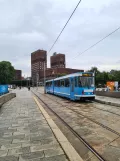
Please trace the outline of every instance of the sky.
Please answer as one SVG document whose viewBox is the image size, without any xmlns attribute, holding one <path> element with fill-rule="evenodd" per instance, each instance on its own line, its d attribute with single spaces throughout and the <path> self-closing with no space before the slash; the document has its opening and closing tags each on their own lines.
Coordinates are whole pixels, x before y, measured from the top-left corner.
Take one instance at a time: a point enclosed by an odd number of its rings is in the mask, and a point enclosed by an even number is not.
<svg viewBox="0 0 120 161">
<path fill-rule="evenodd" d="M 21 69 L 24 76 L 31 76 L 31 53 L 36 50 L 41 49 L 48 51 L 51 47 L 59 33 L 68 19 L 73 10 L 77 4 L 79 0 L 15 0 L 0 0 L 0 61 L 10 61 L 15 68 L 16 69 Z M 120 0 L 82 0 L 80 4 L 75 13 L 56 44 L 52 50 L 46 54 L 48 54 L 48 68 L 50 65 L 50 57 L 54 52 L 66 54 L 66 66 L 69 68 L 82 69 L 87 70 L 94 66 L 98 67 L 99 70 L 104 71 L 110 71 L 111 69 L 120 70 L 120 29 L 115 33 L 90 50 L 85 53 L 81 55 L 76 56 L 98 41 L 114 30 L 120 26 Z"/>
</svg>

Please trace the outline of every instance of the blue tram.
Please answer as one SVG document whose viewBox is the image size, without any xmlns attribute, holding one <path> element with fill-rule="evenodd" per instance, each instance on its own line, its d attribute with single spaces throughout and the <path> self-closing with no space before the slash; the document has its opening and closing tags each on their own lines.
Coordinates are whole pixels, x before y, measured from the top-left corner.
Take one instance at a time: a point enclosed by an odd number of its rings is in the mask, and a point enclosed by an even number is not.
<svg viewBox="0 0 120 161">
<path fill-rule="evenodd" d="M 57 78 L 52 80 L 46 81 L 46 93 L 50 93 L 56 95 L 68 98 L 72 100 L 94 100 L 95 98 L 95 88 L 94 73 L 90 72 L 81 72 L 77 73 L 71 74 L 61 77 Z"/>
</svg>

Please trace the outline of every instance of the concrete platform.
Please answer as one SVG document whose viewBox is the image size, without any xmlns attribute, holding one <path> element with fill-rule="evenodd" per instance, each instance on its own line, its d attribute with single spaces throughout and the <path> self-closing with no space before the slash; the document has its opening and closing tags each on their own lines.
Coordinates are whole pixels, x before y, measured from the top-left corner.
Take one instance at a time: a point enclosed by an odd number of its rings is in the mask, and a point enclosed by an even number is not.
<svg viewBox="0 0 120 161">
<path fill-rule="evenodd" d="M 95 101 L 101 103 L 114 106 L 120 107 L 120 99 L 118 98 L 114 98 L 103 96 L 96 96 Z"/>
<path fill-rule="evenodd" d="M 15 90 L 17 95 L 17 97 L 13 99 L 5 104 L 4 104 L 0 110 L 0 161 L 52 161 L 68 161 L 67 157 L 56 138 L 54 134 L 47 121 L 38 107 L 32 96 L 31 91 L 30 93 L 27 89 L 24 89 L 20 90 Z"/>
<path fill-rule="evenodd" d="M 7 93 L 7 94 L 0 96 L 0 107 L 2 107 L 2 105 L 10 100 L 15 97 L 16 97 L 16 94 L 14 93 Z"/>
</svg>

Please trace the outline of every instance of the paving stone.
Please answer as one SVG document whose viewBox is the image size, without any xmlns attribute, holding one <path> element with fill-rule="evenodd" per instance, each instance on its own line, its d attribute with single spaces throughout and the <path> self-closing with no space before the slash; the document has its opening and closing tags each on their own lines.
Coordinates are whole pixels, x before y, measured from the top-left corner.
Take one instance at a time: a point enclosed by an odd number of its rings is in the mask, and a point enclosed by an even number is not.
<svg viewBox="0 0 120 161">
<path fill-rule="evenodd" d="M 22 144 L 21 146 L 21 143 L 17 144 L 10 144 L 2 145 L 0 149 L 3 150 L 16 148 L 21 148 Z"/>
<path fill-rule="evenodd" d="M 35 141 L 31 142 L 31 141 L 26 143 L 22 143 L 22 147 L 26 147 L 30 146 L 39 145 L 37 146 L 41 145 L 41 142 L 39 141 Z"/>
<path fill-rule="evenodd" d="M 120 149 L 116 147 L 108 146 L 106 146 L 108 147 L 104 149 L 103 153 L 103 157 L 108 161 L 119 161 L 120 159 Z M 108 154 L 109 154 L 109 155 L 108 156 Z"/>
<path fill-rule="evenodd" d="M 60 148 L 50 149 L 44 151 L 45 155 L 45 157 L 50 157 L 59 155 L 64 154 L 63 150 L 59 147 Z"/>
<path fill-rule="evenodd" d="M 7 156 L 3 157 L 0 157 L 0 161 L 19 161 L 19 158 L 15 156 Z"/>
<path fill-rule="evenodd" d="M 47 144 L 57 144 L 59 142 L 53 137 L 49 137 L 51 138 L 43 139 L 40 141 L 42 145 Z"/>
<path fill-rule="evenodd" d="M 13 135 L 12 131 L 10 134 L 10 132 L 8 133 L 4 133 L 3 137 L 8 137 Z"/>
<path fill-rule="evenodd" d="M 0 156 L 6 156 L 8 152 L 8 150 L 0 150 Z"/>
<path fill-rule="evenodd" d="M 0 145 L 3 145 L 12 143 L 12 140 L 10 140 L 0 139 Z"/>
<path fill-rule="evenodd" d="M 12 143 L 28 143 L 29 140 L 25 139 L 20 140 L 22 139 L 13 139 Z"/>
<path fill-rule="evenodd" d="M 47 158 L 44 158 L 44 161 L 68 161 L 68 160 L 65 155 L 60 155 L 51 157 Z"/>
<path fill-rule="evenodd" d="M 29 153 L 30 151 L 30 147 L 23 147 L 19 149 L 11 149 L 8 151 L 8 155 L 13 155 L 20 154 Z"/>
<path fill-rule="evenodd" d="M 13 127 L 8 127 L 8 130 L 14 130 L 14 132 L 17 131 L 17 128 Z"/>
<path fill-rule="evenodd" d="M 5 134 L 2 132 L 0 132 L 0 138 Z"/>
<path fill-rule="evenodd" d="M 89 161 L 101 161 L 95 156 L 92 157 L 86 160 Z"/>
<path fill-rule="evenodd" d="M 64 159 L 66 159 L 63 152 L 58 143 L 46 120 L 38 108 L 36 104 L 32 98 L 32 93 L 25 89 L 21 90 L 16 90 L 18 96 L 14 99 L 5 104 L 0 112 L 0 161 L 48 161 L 46 160 L 53 161 L 67 161 Z M 46 154 L 46 159 L 45 157 Z"/>
<path fill-rule="evenodd" d="M 52 134 L 45 134 L 47 135 L 41 134 L 41 137 L 40 135 L 35 137 L 30 137 L 30 140 L 33 141 L 39 141 L 49 138 L 47 137 L 52 137 L 54 135 Z"/>
<path fill-rule="evenodd" d="M 14 136 L 15 135 L 16 136 L 21 135 L 25 135 L 25 133 L 20 132 L 16 131 L 18 132 L 14 132 L 13 135 Z"/>
<path fill-rule="evenodd" d="M 120 137 L 114 141 L 110 143 L 110 145 L 117 148 L 117 147 L 120 148 Z"/>
<path fill-rule="evenodd" d="M 24 159 L 30 159 L 28 160 L 32 159 L 43 158 L 44 156 L 44 152 L 42 151 L 36 151 L 38 152 L 34 152 L 23 154 L 20 156 L 21 160 Z"/>
<path fill-rule="evenodd" d="M 4 138 L 7 140 L 20 139 L 24 139 L 25 137 L 25 135 L 14 135 L 7 137 L 6 136 L 4 137 L 5 136 L 1 137 Z"/>
<path fill-rule="evenodd" d="M 56 156 L 44 158 L 32 159 L 33 160 L 30 159 L 29 161 L 68 161 L 68 160 L 65 155 L 60 155 Z"/>
<path fill-rule="evenodd" d="M 43 145 L 35 145 L 30 147 L 31 151 L 32 152 L 46 150 L 51 149 L 55 149 L 60 147 L 59 144 L 55 144 L 53 145 L 49 144 L 45 144 Z"/>
</svg>

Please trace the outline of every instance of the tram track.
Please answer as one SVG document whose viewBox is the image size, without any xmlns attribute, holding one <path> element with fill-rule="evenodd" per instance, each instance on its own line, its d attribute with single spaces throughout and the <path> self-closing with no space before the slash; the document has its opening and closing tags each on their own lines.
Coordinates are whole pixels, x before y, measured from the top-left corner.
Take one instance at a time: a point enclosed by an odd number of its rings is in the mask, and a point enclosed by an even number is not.
<svg viewBox="0 0 120 161">
<path fill-rule="evenodd" d="M 32 91 L 32 93 L 46 106 L 56 117 L 57 115 L 57 119 L 58 117 L 64 125 L 79 139 L 93 154 L 101 161 L 106 161 L 94 148 L 90 145 L 89 144 L 86 140 L 77 133 L 68 123 L 64 121 L 65 120 L 61 118 L 54 110 L 50 108 L 48 104 L 39 97 L 36 93 Z"/>
<path fill-rule="evenodd" d="M 110 113 L 115 115 L 120 116 L 120 114 L 118 114 L 114 112 L 103 109 L 93 106 L 91 107 L 97 109 L 98 109 L 98 110 Z M 92 101 L 92 103 L 101 104 L 99 103 Z M 115 108 L 120 109 L 119 107 L 115 107 Z M 39 93 L 43 95 L 43 93 L 37 92 Z M 69 103 L 71 103 L 70 99 L 69 101 L 68 99 Z M 47 97 L 51 99 L 51 98 L 47 96 Z M 78 105 L 79 105 L 79 103 L 77 103 Z M 78 106 L 78 107 L 79 107 L 79 106 Z"/>
<path fill-rule="evenodd" d="M 110 113 L 120 117 L 120 114 L 110 111 L 103 109 L 93 106 L 91 107 L 97 109 L 98 109 L 98 110 Z M 92 101 L 92 103 L 99 104 L 100 104 L 102 103 L 99 103 Z M 120 109 L 119 107 L 114 106 L 115 108 Z M 69 101 L 70 104 L 72 102 L 70 100 L 66 100 Z M 39 93 L 43 95 L 45 94 L 38 92 Z M 47 97 L 51 99 L 51 98 L 47 96 Z M 79 105 L 78 102 L 77 104 Z M 107 104 L 106 106 L 108 106 Z M 111 104 L 110 106 L 112 106 Z M 52 100 L 53 100 L 53 99 L 52 98 Z M 102 105 L 103 105 L 104 104 L 102 104 Z M 79 107 L 79 106 L 78 105 L 78 107 Z"/>
<path fill-rule="evenodd" d="M 69 106 L 65 106 L 65 108 L 67 108 L 72 111 L 76 113 L 78 116 L 78 114 L 84 117 L 85 118 L 86 118 L 91 121 L 104 128 L 117 135 L 120 136 L 120 133 L 112 129 L 107 126 L 100 123 L 101 122 L 96 121 L 93 119 L 92 119 L 89 117 L 85 115 L 78 111 L 68 107 Z M 48 98 L 52 100 L 57 102 L 59 104 L 63 106 L 63 104 L 47 96 Z M 113 112 L 112 114 L 114 114 Z M 39 93 L 39 92 L 38 91 L 38 93 Z M 106 112 L 107 112 L 107 111 L 106 110 Z"/>
<path fill-rule="evenodd" d="M 100 123 L 101 122 L 96 121 L 93 119 L 85 115 L 78 111 L 68 107 L 68 106 L 65 105 L 65 108 L 67 108 L 72 111 L 76 113 L 78 116 L 78 114 L 82 116 L 87 119 L 88 119 L 98 125 L 104 128 L 117 135 L 120 136 L 120 133 L 112 129 L 107 126 Z M 52 100 L 63 106 L 64 104 L 61 103 L 56 100 L 53 99 L 53 98 L 46 96 L 47 97 Z M 119 114 L 117 115 L 116 113 L 107 111 L 108 110 L 101 110 L 109 113 L 119 116 L 120 116 Z M 100 110 L 102 109 L 98 109 L 100 108 L 92 107 Z M 39 93 L 43 95 L 45 94 L 38 92 Z M 68 99 L 69 103 L 72 103 L 69 101 Z"/>
<path fill-rule="evenodd" d="M 120 114 L 118 114 L 114 112 L 103 109 L 93 106 L 91 107 L 97 109 L 98 109 L 98 110 L 110 113 L 115 115 L 120 116 Z M 101 103 L 97 103 L 93 101 L 92 101 L 92 103 L 100 104 Z M 71 103 L 70 99 L 69 101 L 68 99 L 69 103 Z M 114 107 L 118 109 L 120 108 L 116 107 Z M 51 98 L 47 96 L 47 97 L 51 99 Z M 81 105 L 79 103 L 76 104 Z M 42 94 L 41 92 L 40 94 Z M 78 105 L 78 107 L 79 107 L 79 106 Z"/>
<path fill-rule="evenodd" d="M 120 114 L 115 113 L 111 111 L 106 110 L 96 107 L 93 106 L 93 108 L 95 108 L 102 111 L 110 113 L 115 115 L 120 116 Z M 93 103 L 100 104 L 100 103 L 93 102 Z M 118 109 L 120 109 L 120 108 L 115 107 Z"/>
</svg>

